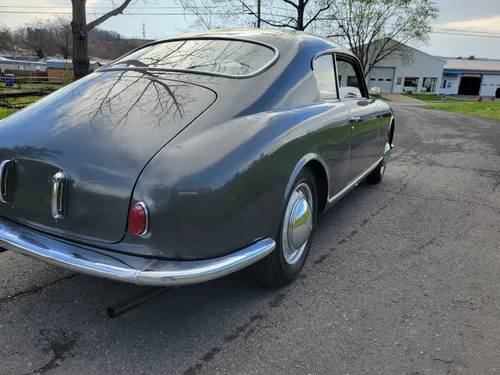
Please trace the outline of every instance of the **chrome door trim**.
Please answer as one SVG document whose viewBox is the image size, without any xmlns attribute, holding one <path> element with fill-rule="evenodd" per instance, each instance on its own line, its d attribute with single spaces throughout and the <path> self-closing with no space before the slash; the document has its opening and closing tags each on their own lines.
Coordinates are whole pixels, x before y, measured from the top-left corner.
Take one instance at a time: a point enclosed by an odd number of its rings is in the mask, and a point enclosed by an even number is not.
<svg viewBox="0 0 500 375">
<path fill-rule="evenodd" d="M 352 189 L 359 184 L 362 179 L 364 178 L 376 168 L 378 164 L 382 161 L 383 157 L 380 157 L 376 162 L 363 172 L 347 184 L 347 186 L 334 196 L 333 197 L 328 199 L 328 204 L 331 204 L 343 197 L 346 194 Z"/>
</svg>

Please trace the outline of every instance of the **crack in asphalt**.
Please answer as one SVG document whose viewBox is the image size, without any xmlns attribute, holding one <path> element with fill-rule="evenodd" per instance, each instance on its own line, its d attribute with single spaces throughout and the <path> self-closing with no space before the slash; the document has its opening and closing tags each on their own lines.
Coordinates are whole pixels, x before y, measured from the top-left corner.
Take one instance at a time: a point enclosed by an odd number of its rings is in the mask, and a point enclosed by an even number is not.
<svg viewBox="0 0 500 375">
<path fill-rule="evenodd" d="M 437 357 L 432 359 L 435 361 L 440 362 L 441 362 L 447 365 L 448 365 L 448 369 L 447 374 L 453 374 L 451 365 L 455 365 L 466 369 L 470 368 L 468 366 L 458 361 L 454 360 L 449 360 Z"/>
<path fill-rule="evenodd" d="M 45 374 L 61 365 L 64 360 L 71 356 L 71 354 L 76 342 L 75 334 L 64 330 L 56 331 L 58 330 L 45 329 L 40 329 L 39 332 L 42 337 L 49 345 L 48 351 L 52 351 L 52 357 L 47 363 L 25 375 L 37 374 L 41 375 Z"/>
<path fill-rule="evenodd" d="M 19 292 L 0 299 L 0 304 L 9 302 L 10 300 L 29 295 L 35 294 L 50 286 L 57 284 L 63 281 L 72 279 L 78 276 L 78 274 L 74 274 L 56 280 L 50 283 L 46 284 L 30 289 L 22 291 Z"/>
<path fill-rule="evenodd" d="M 381 189 L 381 191 L 383 191 L 405 196 L 422 199 L 424 200 L 437 201 L 448 201 L 458 203 L 468 204 L 478 206 L 489 208 L 498 211 L 500 207 L 491 206 L 486 204 L 479 203 L 472 201 L 462 200 L 458 200 L 450 198 L 442 197 L 434 198 L 421 196 L 402 192 L 398 191 L 389 190 Z"/>
<path fill-rule="evenodd" d="M 493 177 L 495 178 L 495 181 L 493 185 L 493 193 L 496 192 L 497 189 L 500 185 L 500 173 L 497 172 Z"/>
<path fill-rule="evenodd" d="M 238 326 L 230 333 L 226 335 L 223 339 L 225 344 L 229 344 L 242 336 L 243 336 L 245 340 L 247 339 L 254 333 L 260 322 L 264 320 L 267 316 L 263 314 L 257 314 L 250 317 L 248 321 Z M 191 366 L 183 372 L 183 375 L 194 375 L 199 373 L 203 368 L 207 364 L 213 360 L 219 353 L 223 351 L 223 346 L 216 346 L 212 348 L 203 354 L 196 363 Z M 281 297 L 281 301 L 284 297 L 284 296 Z"/>
<path fill-rule="evenodd" d="M 396 161 L 392 162 L 391 160 L 390 164 L 393 164 L 401 166 L 414 165 L 421 165 L 439 167 L 450 169 L 456 169 L 468 171 L 473 171 L 482 173 L 493 174 L 499 174 L 500 172 L 498 170 L 494 170 L 477 168 L 469 168 L 458 166 L 452 166 L 429 162 L 427 161 L 416 162 L 406 161 Z"/>
<path fill-rule="evenodd" d="M 354 229 L 346 236 L 342 238 L 338 241 L 336 245 L 330 248 L 330 253 L 322 254 L 313 262 L 313 267 L 318 266 L 330 257 L 332 253 L 336 250 L 336 246 L 339 246 L 340 246 L 346 243 L 359 232 L 357 229 Z M 403 178 L 408 178 L 408 179 L 402 186 L 398 192 L 391 191 L 378 188 L 378 190 L 383 191 L 402 194 L 407 187 L 411 181 L 418 177 L 419 173 L 425 168 L 425 164 L 416 172 L 415 176 L 409 178 L 410 170 L 407 170 Z M 377 208 L 370 216 L 374 217 L 387 208 L 392 204 L 396 197 L 396 195 L 390 197 L 385 205 Z M 364 218 L 357 227 L 361 228 L 371 222 L 369 218 Z M 359 272 L 348 265 L 349 264 L 344 263 L 342 265 L 346 267 L 354 273 L 359 275 Z M 424 244 L 419 250 L 424 247 L 432 243 L 435 240 L 433 239 L 428 243 Z"/>
<path fill-rule="evenodd" d="M 422 245 L 417 249 L 417 251 L 421 250 L 430 245 L 433 244 L 436 239 L 435 237 L 433 238 Z"/>
</svg>

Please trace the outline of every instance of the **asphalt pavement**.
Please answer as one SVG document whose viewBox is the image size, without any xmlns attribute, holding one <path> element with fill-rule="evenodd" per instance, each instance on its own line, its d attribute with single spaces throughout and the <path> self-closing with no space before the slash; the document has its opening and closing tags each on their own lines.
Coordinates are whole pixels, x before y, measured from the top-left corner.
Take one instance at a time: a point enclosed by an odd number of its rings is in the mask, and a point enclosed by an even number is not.
<svg viewBox="0 0 500 375">
<path fill-rule="evenodd" d="M 427 109 L 416 106 L 394 104 L 397 121 L 393 159 L 380 186 L 362 184 L 320 218 L 310 255 L 300 279 L 282 290 L 262 287 L 245 271 L 209 283 L 177 289 L 115 320 L 107 319 L 105 308 L 137 292 L 137 287 L 74 274 L 8 252 L 0 253 L 0 374 L 280 374 L 420 374 L 500 374 L 500 121 Z"/>
</svg>

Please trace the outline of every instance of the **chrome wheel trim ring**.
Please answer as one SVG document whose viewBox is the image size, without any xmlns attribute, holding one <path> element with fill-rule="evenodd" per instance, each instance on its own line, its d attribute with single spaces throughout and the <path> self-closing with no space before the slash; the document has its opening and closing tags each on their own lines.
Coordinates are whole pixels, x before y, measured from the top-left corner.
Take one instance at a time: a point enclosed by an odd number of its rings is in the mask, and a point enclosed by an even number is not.
<svg viewBox="0 0 500 375">
<path fill-rule="evenodd" d="M 312 192 L 308 184 L 304 183 L 300 183 L 294 190 L 289 199 L 283 220 L 282 228 L 282 249 L 285 262 L 290 265 L 296 264 L 301 258 L 308 244 L 313 225 L 313 197 Z"/>
<path fill-rule="evenodd" d="M 386 169 L 386 165 L 384 159 L 381 161 L 380 174 L 381 179 L 384 175 Z"/>
</svg>

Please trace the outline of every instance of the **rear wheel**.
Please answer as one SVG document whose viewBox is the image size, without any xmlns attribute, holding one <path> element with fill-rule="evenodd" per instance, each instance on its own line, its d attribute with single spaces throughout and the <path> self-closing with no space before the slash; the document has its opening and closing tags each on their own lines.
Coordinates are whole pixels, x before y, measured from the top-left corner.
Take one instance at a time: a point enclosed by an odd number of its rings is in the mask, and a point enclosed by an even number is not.
<svg viewBox="0 0 500 375">
<path fill-rule="evenodd" d="M 366 182 L 369 184 L 377 184 L 381 182 L 383 178 L 386 169 L 385 158 L 382 158 L 382 159 L 375 169 L 366 177 Z"/>
<path fill-rule="evenodd" d="M 384 174 L 386 170 L 386 166 L 385 155 L 386 151 L 384 149 L 384 156 L 380 162 L 377 166 L 366 178 L 366 182 L 369 184 L 377 184 L 381 182 L 384 176 Z M 386 141 L 386 145 L 390 145 L 391 143 L 391 133 L 393 128 L 391 123 L 391 127 L 388 135 Z"/>
<path fill-rule="evenodd" d="M 317 192 L 314 176 L 309 169 L 303 169 L 297 177 L 287 200 L 287 204 L 283 215 L 276 243 L 276 248 L 270 255 L 259 262 L 253 265 L 252 269 L 255 276 L 262 283 L 273 286 L 285 286 L 294 280 L 300 272 L 306 260 L 311 244 L 312 233 L 316 218 L 317 206 L 316 200 Z"/>
</svg>

